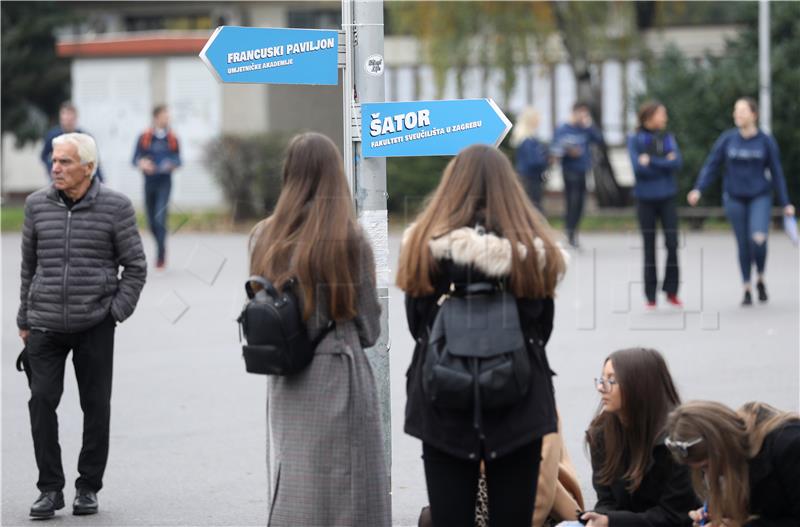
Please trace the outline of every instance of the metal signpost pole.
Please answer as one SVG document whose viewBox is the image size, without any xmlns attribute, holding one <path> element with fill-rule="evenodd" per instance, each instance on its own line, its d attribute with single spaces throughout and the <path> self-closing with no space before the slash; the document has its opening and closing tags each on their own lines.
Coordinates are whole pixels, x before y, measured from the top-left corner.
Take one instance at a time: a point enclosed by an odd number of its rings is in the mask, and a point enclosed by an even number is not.
<svg viewBox="0 0 800 527">
<path fill-rule="evenodd" d="M 770 49 L 770 11 L 769 0 L 759 0 L 759 77 L 760 99 L 759 103 L 760 109 L 760 126 L 767 133 L 771 133 L 771 82 Z"/>
<path fill-rule="evenodd" d="M 345 105 L 345 158 L 345 165 L 351 164 L 352 169 L 353 193 L 359 221 L 371 241 L 376 261 L 376 277 L 381 310 L 381 332 L 378 342 L 366 351 L 376 378 L 381 411 L 385 450 L 387 454 L 387 467 L 391 468 L 391 433 L 389 352 L 388 299 L 388 289 L 390 278 L 389 263 L 386 176 L 386 158 L 363 158 L 361 150 L 361 127 L 360 108 L 362 103 L 383 102 L 385 98 L 383 0 L 344 0 L 342 10 L 342 25 L 345 35 L 346 49 L 352 52 L 346 60 L 344 75 L 348 79 L 343 82 Z"/>
</svg>

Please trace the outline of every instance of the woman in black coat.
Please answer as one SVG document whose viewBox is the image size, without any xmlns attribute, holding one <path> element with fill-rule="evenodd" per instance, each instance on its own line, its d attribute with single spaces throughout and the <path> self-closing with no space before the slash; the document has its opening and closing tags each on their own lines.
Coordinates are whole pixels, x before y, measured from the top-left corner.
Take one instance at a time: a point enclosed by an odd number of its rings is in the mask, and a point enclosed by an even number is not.
<svg viewBox="0 0 800 527">
<path fill-rule="evenodd" d="M 693 485 L 698 493 L 706 500 L 707 512 L 701 509 L 690 512 L 695 525 L 705 524 L 714 527 L 795 527 L 800 525 L 800 415 L 781 411 L 763 403 L 753 402 L 746 404 L 736 412 L 721 404 L 713 402 L 696 401 L 680 406 L 670 415 L 667 424 L 668 444 L 677 460 L 691 467 Z"/>
<path fill-rule="evenodd" d="M 692 489 L 688 469 L 673 460 L 664 442 L 663 429 L 668 413 L 681 402 L 664 359 L 656 350 L 634 348 L 614 352 L 605 360 L 602 376 L 594 381 L 601 396 L 601 405 L 586 434 L 592 459 L 593 482 L 598 498 L 594 511 L 585 513 L 582 517 L 589 527 L 678 527 L 692 525 L 687 512 L 700 505 Z"/>
<path fill-rule="evenodd" d="M 405 432 L 423 441 L 423 455 L 433 523 L 437 527 L 474 527 L 480 461 L 485 462 L 492 526 L 529 527 L 532 518 L 543 436 L 558 429 L 552 382 L 544 347 L 552 331 L 554 287 L 565 270 L 565 257 L 549 229 L 527 199 L 509 160 L 495 148 L 481 145 L 465 149 L 448 164 L 440 184 L 428 204 L 404 235 L 397 281 L 406 294 L 406 310 L 410 330 L 417 343 L 408 373 Z M 424 362 L 431 350 L 428 341 L 434 319 L 447 294 L 460 296 L 488 284 L 492 291 L 508 291 L 514 296 L 528 364 L 527 391 L 512 403 L 491 410 L 474 402 L 469 408 L 447 408 L 433 401 L 423 384 Z M 486 333 L 478 332 L 478 340 L 490 334 L 488 327 Z"/>
</svg>

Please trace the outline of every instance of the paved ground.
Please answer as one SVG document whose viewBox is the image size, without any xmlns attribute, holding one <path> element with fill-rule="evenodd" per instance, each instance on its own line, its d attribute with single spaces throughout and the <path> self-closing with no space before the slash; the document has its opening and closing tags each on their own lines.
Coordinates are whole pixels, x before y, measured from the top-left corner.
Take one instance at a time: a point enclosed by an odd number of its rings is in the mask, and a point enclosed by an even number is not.
<svg viewBox="0 0 800 527">
<path fill-rule="evenodd" d="M 245 236 L 178 234 L 171 240 L 171 269 L 160 276 L 152 273 L 135 316 L 117 329 L 111 448 L 105 491 L 100 494 L 101 514 L 81 519 L 62 513 L 53 523 L 60 525 L 262 525 L 266 523 L 264 443 L 265 379 L 243 372 L 233 320 L 242 302 L 241 281 L 246 274 Z M 582 443 L 583 432 L 597 405 L 591 381 L 599 372 L 605 355 L 618 348 L 641 345 L 659 348 L 666 356 L 684 398 L 713 398 L 735 406 L 750 399 L 761 399 L 786 409 L 800 410 L 800 343 L 798 333 L 798 253 L 779 232 L 772 235 L 767 279 L 772 296 L 768 305 L 742 310 L 732 235 L 724 233 L 689 235 L 681 254 L 684 313 L 662 308 L 653 314 L 642 311 L 638 238 L 632 234 L 585 235 L 585 249 L 575 256 L 558 295 L 556 328 L 547 352 L 557 373 L 556 390 L 568 445 L 587 491 L 590 474 Z M 14 322 L 19 286 L 19 235 L 2 235 L 3 318 L 2 355 L 2 525 L 28 525 L 27 509 L 36 495 L 36 475 L 27 414 L 25 377 L 12 368 L 20 346 Z M 402 434 L 405 372 L 413 346 L 406 330 L 400 291 L 390 290 L 393 515 L 395 525 L 416 525 L 418 510 L 427 502 L 418 441 Z M 68 480 L 74 479 L 82 423 L 73 373 L 68 371 L 64 396 L 59 410 L 62 449 Z M 391 236 L 392 261 L 396 259 L 399 236 Z"/>
</svg>

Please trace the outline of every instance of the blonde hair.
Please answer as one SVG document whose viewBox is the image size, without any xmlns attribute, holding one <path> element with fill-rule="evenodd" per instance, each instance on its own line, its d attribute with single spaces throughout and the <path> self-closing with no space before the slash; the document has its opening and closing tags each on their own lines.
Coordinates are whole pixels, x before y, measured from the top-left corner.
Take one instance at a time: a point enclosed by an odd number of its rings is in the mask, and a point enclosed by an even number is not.
<svg viewBox="0 0 800 527">
<path fill-rule="evenodd" d="M 510 142 L 512 146 L 517 147 L 526 139 L 535 136 L 538 130 L 540 122 L 540 113 L 534 108 L 529 106 L 522 111 L 516 123 L 513 128 Z"/>
</svg>

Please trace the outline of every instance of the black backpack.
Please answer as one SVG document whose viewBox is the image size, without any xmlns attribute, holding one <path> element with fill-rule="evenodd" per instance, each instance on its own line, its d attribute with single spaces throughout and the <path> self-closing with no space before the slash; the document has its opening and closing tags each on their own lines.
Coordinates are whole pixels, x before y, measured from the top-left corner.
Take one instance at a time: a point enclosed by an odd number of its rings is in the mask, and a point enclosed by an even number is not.
<svg viewBox="0 0 800 527">
<path fill-rule="evenodd" d="M 251 276 L 245 284 L 245 289 L 249 299 L 237 320 L 240 328 L 240 338 L 244 335 L 246 343 L 243 347 L 243 355 L 247 372 L 270 375 L 290 375 L 300 372 L 312 361 L 316 346 L 334 326 L 333 321 L 313 342 L 308 338 L 307 329 L 302 317 L 298 300 L 294 290 L 296 279 L 290 279 L 279 292 L 271 282 L 262 276 Z M 259 283 L 263 288 L 256 292 L 253 288 L 253 283 Z"/>
<path fill-rule="evenodd" d="M 522 399 L 528 392 L 531 372 L 530 358 L 521 328 L 516 299 L 494 283 L 474 283 L 466 287 L 462 294 L 451 294 L 446 296 L 433 322 L 423 365 L 423 389 L 430 402 L 439 408 L 459 410 L 474 409 L 477 420 L 481 410 L 500 408 L 512 405 Z"/>
</svg>

